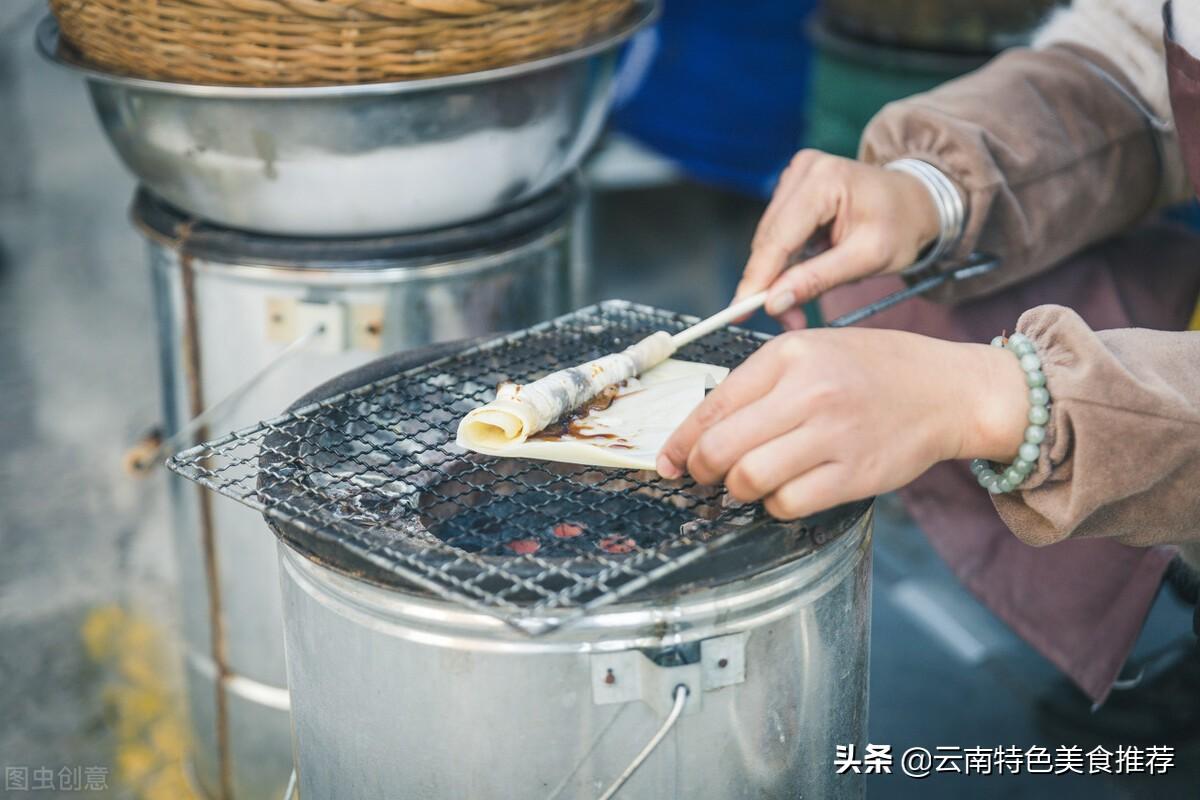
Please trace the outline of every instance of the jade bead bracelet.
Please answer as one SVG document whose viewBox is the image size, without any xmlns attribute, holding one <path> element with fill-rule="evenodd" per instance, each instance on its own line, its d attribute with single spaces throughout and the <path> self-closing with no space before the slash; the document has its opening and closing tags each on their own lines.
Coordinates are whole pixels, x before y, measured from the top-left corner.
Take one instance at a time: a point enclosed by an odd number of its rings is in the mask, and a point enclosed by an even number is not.
<svg viewBox="0 0 1200 800">
<path fill-rule="evenodd" d="M 1007 467 L 1000 466 L 983 459 L 974 459 L 971 463 L 971 470 L 981 485 L 994 495 L 1010 492 L 1019 486 L 1035 468 L 1040 455 L 1041 446 L 1046 436 L 1046 427 L 1050 417 L 1049 411 L 1050 397 L 1040 359 L 1028 337 L 1020 333 L 1015 333 L 1009 337 L 996 336 L 991 342 L 992 346 L 1006 348 L 1018 359 L 1025 376 L 1030 406 L 1027 419 L 1029 424 L 1024 431 L 1024 439 L 1018 450 L 1018 457 Z"/>
</svg>

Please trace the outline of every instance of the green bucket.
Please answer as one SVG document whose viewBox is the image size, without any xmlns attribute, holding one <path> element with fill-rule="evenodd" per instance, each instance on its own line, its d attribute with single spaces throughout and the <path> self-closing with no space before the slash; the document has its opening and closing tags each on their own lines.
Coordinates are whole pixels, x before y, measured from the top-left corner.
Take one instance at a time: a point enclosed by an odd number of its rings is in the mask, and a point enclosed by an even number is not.
<svg viewBox="0 0 1200 800">
<path fill-rule="evenodd" d="M 928 90 L 981 66 L 991 57 L 984 55 L 964 55 L 905 49 L 853 39 L 832 31 L 819 14 L 810 25 L 810 38 L 814 46 L 812 89 L 810 93 L 806 146 L 846 157 L 855 157 L 863 129 L 876 112 L 889 102 Z"/>
</svg>

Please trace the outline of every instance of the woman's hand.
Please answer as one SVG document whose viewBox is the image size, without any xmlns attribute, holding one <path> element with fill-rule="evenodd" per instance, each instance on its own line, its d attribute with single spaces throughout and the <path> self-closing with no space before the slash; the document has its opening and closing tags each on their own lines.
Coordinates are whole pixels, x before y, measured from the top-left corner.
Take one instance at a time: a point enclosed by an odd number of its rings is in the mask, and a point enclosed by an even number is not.
<svg viewBox="0 0 1200 800">
<path fill-rule="evenodd" d="M 952 343 L 901 331 L 846 328 L 787 332 L 766 344 L 714 390 L 669 439 L 658 458 L 658 470 L 665 478 L 677 478 L 684 469 L 704 485 L 724 481 L 733 497 L 746 502 L 763 500 L 769 513 L 789 520 L 906 485 L 938 461 L 961 458 L 1013 459 L 1023 439 L 1029 405 L 1023 372 L 1009 351 L 984 345 Z"/>
<path fill-rule="evenodd" d="M 775 193 L 757 228 L 747 266 L 737 292 L 737 300 L 771 287 L 766 311 L 791 327 L 802 311 L 794 306 L 812 299 L 838 285 L 885 272 L 898 271 L 912 264 L 924 247 L 934 241 L 939 231 L 938 212 L 925 186 L 914 176 L 811 150 L 800 151 L 781 175 Z M 817 233 L 827 229 L 830 248 L 786 271 Z"/>
</svg>

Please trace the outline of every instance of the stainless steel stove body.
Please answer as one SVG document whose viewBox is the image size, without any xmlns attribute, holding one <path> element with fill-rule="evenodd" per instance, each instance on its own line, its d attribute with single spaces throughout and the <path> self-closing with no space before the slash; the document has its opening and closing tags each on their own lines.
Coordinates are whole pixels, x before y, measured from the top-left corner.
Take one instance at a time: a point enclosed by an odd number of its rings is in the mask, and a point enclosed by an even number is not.
<svg viewBox="0 0 1200 800">
<path fill-rule="evenodd" d="M 835 774 L 833 760 L 837 745 L 865 745 L 867 706 L 871 514 L 860 507 L 859 515 L 836 541 L 812 556 L 728 583 L 684 588 L 663 598 L 612 604 L 563 629 L 533 638 L 492 617 L 449 602 L 357 580 L 279 545 L 300 797 L 337 797 L 346 800 L 561 798 L 598 798 L 616 779 L 668 718 L 677 685 L 689 689 L 681 717 L 616 796 L 625 800 L 807 798 L 862 798 L 862 776 Z"/>
<path fill-rule="evenodd" d="M 329 378 L 387 353 L 529 325 L 573 307 L 586 267 L 584 217 L 579 189 L 570 181 L 537 200 L 484 222 L 417 235 L 330 240 L 265 237 L 219 228 L 190 219 L 142 191 L 134 203 L 133 220 L 148 242 L 159 318 L 165 425 L 168 434 L 233 393 L 242 395 L 186 442 L 225 432 L 281 411 L 297 396 Z M 278 797 L 292 768 L 289 707 L 275 549 L 260 515 L 173 478 L 171 492 L 180 576 L 196 784 L 211 797 Z"/>
</svg>

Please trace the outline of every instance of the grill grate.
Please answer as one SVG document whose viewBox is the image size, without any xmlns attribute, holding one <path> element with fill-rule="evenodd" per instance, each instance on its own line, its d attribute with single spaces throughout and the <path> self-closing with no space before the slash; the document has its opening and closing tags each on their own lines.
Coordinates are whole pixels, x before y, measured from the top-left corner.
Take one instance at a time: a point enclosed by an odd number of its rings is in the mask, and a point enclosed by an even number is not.
<svg viewBox="0 0 1200 800">
<path fill-rule="evenodd" d="M 497 384 L 505 380 L 526 381 L 622 348 L 656 330 L 679 331 L 695 321 L 688 317 L 620 301 L 609 301 L 362 386 L 182 452 L 168 462 L 173 471 L 262 512 L 279 535 L 304 551 L 336 554 L 371 567 L 373 576 L 381 575 L 497 616 L 532 635 L 548 631 L 597 607 L 629 595 L 678 570 L 766 521 L 760 507 L 737 505 L 723 492 L 686 480 L 668 482 L 651 473 L 481 456 L 463 451 L 453 442 L 458 422 L 465 413 L 492 398 Z M 765 342 L 766 336 L 728 327 L 684 348 L 676 357 L 734 367 Z"/>
</svg>

